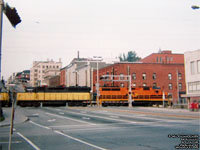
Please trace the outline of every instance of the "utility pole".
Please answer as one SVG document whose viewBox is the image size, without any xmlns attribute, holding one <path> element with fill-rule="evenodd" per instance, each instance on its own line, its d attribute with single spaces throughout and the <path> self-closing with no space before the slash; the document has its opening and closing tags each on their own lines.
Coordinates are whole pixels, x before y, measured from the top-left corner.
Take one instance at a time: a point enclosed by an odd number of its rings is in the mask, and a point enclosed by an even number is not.
<svg viewBox="0 0 200 150">
<path fill-rule="evenodd" d="M 99 61 L 102 61 L 102 57 L 100 56 L 93 56 L 94 60 L 95 58 L 97 62 L 97 80 L 96 84 L 97 98 L 97 105 L 100 106 L 99 97 L 100 97 L 99 84 L 100 86 L 99 81 Z"/>
<path fill-rule="evenodd" d="M 5 7 L 4 5 L 4 1 L 2 0 L 0 0 L 0 80 L 1 78 L 1 64 L 2 48 L 2 34 L 3 18 L 3 11 L 14 28 L 15 28 L 17 24 L 21 22 L 21 20 L 18 14 L 16 9 L 13 6 L 12 8 L 6 3 Z"/>
<path fill-rule="evenodd" d="M 0 80 L 1 78 L 1 63 L 2 49 L 2 32 L 3 18 L 3 10 L 4 4 L 3 0 L 0 0 Z"/>
</svg>

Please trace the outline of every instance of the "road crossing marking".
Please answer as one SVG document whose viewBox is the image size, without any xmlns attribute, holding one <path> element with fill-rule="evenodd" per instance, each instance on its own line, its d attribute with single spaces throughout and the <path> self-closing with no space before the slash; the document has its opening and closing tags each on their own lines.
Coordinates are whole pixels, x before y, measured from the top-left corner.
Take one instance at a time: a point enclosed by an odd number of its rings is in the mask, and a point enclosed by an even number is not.
<svg viewBox="0 0 200 150">
<path fill-rule="evenodd" d="M 22 141 L 12 141 L 12 143 L 17 144 L 22 143 Z M 8 144 L 10 142 L 7 141 L 5 142 L 0 142 L 0 144 Z"/>
<path fill-rule="evenodd" d="M 63 112 L 59 112 L 59 114 L 64 115 L 64 113 Z"/>
<path fill-rule="evenodd" d="M 78 129 L 73 129 L 69 128 L 71 129 L 61 130 L 64 131 L 71 131 L 69 132 L 74 131 L 83 131 L 96 130 L 94 131 L 99 130 L 106 130 L 119 129 L 128 128 L 126 127 L 98 127 L 100 128 L 96 127 L 98 128 L 94 127 L 96 128 L 84 128 L 80 129 L 82 128 Z"/>
<path fill-rule="evenodd" d="M 55 122 L 57 120 L 55 119 L 50 119 L 46 121 L 50 122 Z"/>
<path fill-rule="evenodd" d="M 88 117 L 82 117 L 82 119 L 86 120 L 90 120 L 90 118 Z"/>
<path fill-rule="evenodd" d="M 96 124 L 88 122 L 81 120 L 79 120 L 71 118 L 64 116 L 62 116 L 50 113 L 47 113 L 45 114 L 53 116 L 66 119 L 71 120 L 78 122 L 85 123 L 92 125 L 94 125 Z"/>
<path fill-rule="evenodd" d="M 40 148 L 39 148 L 31 141 L 23 135 L 21 133 L 17 132 L 17 134 L 30 144 L 35 150 L 40 150 Z"/>
<path fill-rule="evenodd" d="M 59 131 L 54 131 L 54 132 L 69 138 L 79 142 L 90 146 L 100 150 L 109 150 L 104 148 L 103 148 L 90 143 L 84 141 L 74 137 L 70 136 Z"/>
<path fill-rule="evenodd" d="M 49 127 L 38 124 L 32 121 L 28 121 L 31 123 L 38 126 L 46 129 L 51 129 Z"/>
<path fill-rule="evenodd" d="M 73 114 L 83 115 L 87 116 L 92 117 L 103 119 L 116 121 L 130 123 L 137 123 L 139 122 L 125 120 L 120 119 L 116 118 L 112 118 L 99 116 L 94 115 L 84 114 L 73 112 L 66 111 Z"/>
</svg>

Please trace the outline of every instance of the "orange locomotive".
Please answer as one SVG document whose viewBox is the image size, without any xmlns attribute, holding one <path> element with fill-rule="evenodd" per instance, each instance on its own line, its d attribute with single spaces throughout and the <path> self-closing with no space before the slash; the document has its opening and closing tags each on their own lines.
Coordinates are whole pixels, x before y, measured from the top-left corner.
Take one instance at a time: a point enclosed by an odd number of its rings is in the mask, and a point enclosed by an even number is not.
<svg viewBox="0 0 200 150">
<path fill-rule="evenodd" d="M 132 88 L 131 92 L 132 98 L 132 102 L 133 106 L 136 105 L 149 105 L 147 106 L 156 105 L 154 104 L 159 105 L 165 103 L 165 105 L 169 103 L 168 97 L 167 93 L 163 93 L 161 89 L 148 87 L 140 87 L 136 88 Z M 127 106 L 128 104 L 128 99 L 129 89 L 126 87 L 100 87 L 100 94 L 99 101 L 102 106 Z"/>
</svg>

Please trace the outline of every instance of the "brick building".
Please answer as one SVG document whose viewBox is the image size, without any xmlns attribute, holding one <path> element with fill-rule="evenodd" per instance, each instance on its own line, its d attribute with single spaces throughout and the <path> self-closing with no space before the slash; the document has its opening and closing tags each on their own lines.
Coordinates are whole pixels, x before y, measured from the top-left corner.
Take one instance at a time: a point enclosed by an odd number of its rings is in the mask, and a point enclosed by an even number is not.
<svg viewBox="0 0 200 150">
<path fill-rule="evenodd" d="M 150 55 L 142 59 L 141 62 L 146 63 L 156 63 L 171 64 L 184 64 L 184 55 L 182 54 L 175 54 L 171 52 L 173 51 L 167 50 L 163 51 L 162 51 L 158 53 L 153 53 Z"/>
<path fill-rule="evenodd" d="M 66 68 L 68 67 L 63 67 L 65 68 L 60 69 L 60 85 L 65 86 L 66 86 Z"/>
<path fill-rule="evenodd" d="M 99 77 L 102 75 L 120 75 L 123 79 L 123 75 L 131 75 L 131 80 L 132 87 L 141 87 L 146 86 L 155 87 L 159 87 L 165 91 L 166 92 L 168 92 L 172 99 L 174 103 L 182 102 L 181 101 L 180 94 L 184 93 L 186 91 L 185 82 L 184 63 L 184 59 L 183 54 L 174 54 L 174 56 L 171 52 L 167 51 L 168 52 L 157 53 L 159 54 L 153 54 L 145 58 L 138 63 L 117 63 L 101 69 L 99 71 Z M 100 81 L 100 85 L 103 86 L 106 84 L 117 86 L 127 86 L 127 83 L 123 82 L 115 82 L 115 83 Z M 97 76 L 96 77 L 96 72 L 95 70 L 93 77 L 93 85 L 95 85 Z M 162 57 L 162 61 L 155 62 L 157 61 L 157 57 L 158 57 L 160 61 Z M 171 62 L 165 60 L 173 60 Z"/>
<path fill-rule="evenodd" d="M 52 87 L 56 87 L 60 86 L 60 75 L 54 75 L 56 76 L 51 76 L 53 77 L 49 78 L 49 85 L 47 86 Z"/>
</svg>

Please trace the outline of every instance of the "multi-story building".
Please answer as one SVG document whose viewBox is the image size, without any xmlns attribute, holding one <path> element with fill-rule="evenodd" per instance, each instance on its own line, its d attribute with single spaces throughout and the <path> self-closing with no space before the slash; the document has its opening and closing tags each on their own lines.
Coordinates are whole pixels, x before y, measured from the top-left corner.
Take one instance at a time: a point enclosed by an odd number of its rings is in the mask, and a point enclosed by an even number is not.
<svg viewBox="0 0 200 150">
<path fill-rule="evenodd" d="M 180 97 L 180 94 L 184 93 L 186 89 L 185 84 L 184 60 L 183 54 L 174 54 L 174 55 L 169 51 L 165 51 L 157 54 L 153 54 L 141 60 L 141 62 L 133 63 L 124 62 L 122 63 L 116 63 L 112 65 L 106 67 L 99 70 L 99 80 L 101 75 L 119 75 L 123 78 L 124 75 L 131 75 L 131 83 L 132 87 L 142 87 L 146 86 L 155 87 L 159 87 L 164 91 L 168 93 L 173 101 L 173 103 L 179 103 L 182 101 Z M 128 86 L 128 82 L 109 82 L 99 81 L 100 85 L 103 86 L 107 84 L 111 86 Z M 95 70 L 93 77 L 94 83 L 96 83 L 97 79 L 97 74 Z M 157 62 L 157 57 L 159 58 L 158 60 L 163 60 Z M 166 61 L 166 60 L 170 60 L 171 61 Z"/>
<path fill-rule="evenodd" d="M 14 73 L 10 76 L 8 80 L 8 84 L 17 83 L 29 83 L 30 81 L 30 70 L 25 70 L 21 72 Z"/>
<path fill-rule="evenodd" d="M 197 51 L 192 51 L 186 52 L 184 53 L 185 61 L 185 66 L 186 84 L 186 95 L 183 95 L 183 97 L 187 97 L 188 103 L 195 101 L 199 101 L 200 103 L 200 50 L 195 50 Z"/>
<path fill-rule="evenodd" d="M 52 76 L 57 75 L 59 71 L 62 66 L 62 63 L 60 58 L 59 62 L 56 62 L 52 60 L 48 60 L 47 58 L 47 61 L 35 61 L 34 60 L 33 65 L 30 72 L 31 72 L 30 78 L 30 82 L 32 86 L 38 86 L 47 85 L 47 78 L 51 77 Z M 45 79 L 46 77 L 46 81 Z"/>
<path fill-rule="evenodd" d="M 83 58 L 74 58 L 69 65 L 65 67 L 60 70 L 60 85 L 63 85 L 68 87 L 71 86 L 86 86 L 94 88 L 93 87 L 93 70 L 97 69 L 97 62 L 98 64 L 98 68 L 101 68 L 107 66 L 107 64 L 106 63 L 102 61 L 98 61 L 93 59 Z"/>
</svg>

